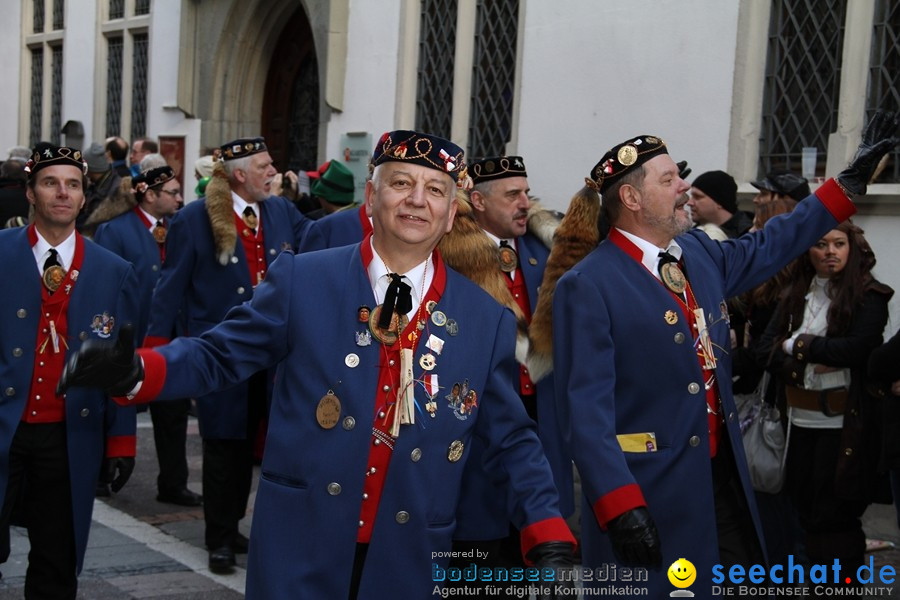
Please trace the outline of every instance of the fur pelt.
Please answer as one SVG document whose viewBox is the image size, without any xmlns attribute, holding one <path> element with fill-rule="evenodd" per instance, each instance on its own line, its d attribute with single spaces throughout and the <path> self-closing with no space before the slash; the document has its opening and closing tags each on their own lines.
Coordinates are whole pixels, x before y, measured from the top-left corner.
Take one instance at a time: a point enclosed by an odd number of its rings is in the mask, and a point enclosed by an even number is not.
<svg viewBox="0 0 900 600">
<path fill-rule="evenodd" d="M 137 205 L 137 201 L 133 193 L 131 184 L 132 178 L 128 176 L 121 179 L 119 185 L 112 195 L 102 200 L 92 212 L 85 222 L 84 229 L 84 233 L 91 235 L 100 224 L 111 220 L 131 210 Z"/>
<path fill-rule="evenodd" d="M 516 317 L 517 329 L 516 358 L 523 365 L 528 354 L 528 337 L 525 317 L 506 285 L 505 275 L 498 268 L 498 250 L 496 244 L 488 237 L 475 220 L 473 209 L 468 198 L 468 192 L 457 190 L 458 207 L 452 230 L 444 235 L 439 245 L 440 252 L 449 266 L 461 273 L 478 285 L 493 297 L 497 302 L 511 310 Z M 558 222 L 553 213 L 544 209 L 535 200 L 530 207 L 528 222 L 530 231 L 533 225 L 542 229 L 542 234 L 537 234 L 545 243 L 552 238 L 552 230 Z"/>
<path fill-rule="evenodd" d="M 226 266 L 235 252 L 237 237 L 237 231 L 235 226 L 232 194 L 227 174 L 221 161 L 217 161 L 213 168 L 213 174 L 205 190 L 205 206 L 209 219 L 215 246 L 217 260 L 222 266 Z"/>
<path fill-rule="evenodd" d="M 553 346 L 552 307 L 556 284 L 561 276 L 594 249 L 599 242 L 598 218 L 601 204 L 599 194 L 587 185 L 573 196 L 568 209 L 555 231 L 553 245 L 546 265 L 535 311 L 528 331 L 530 342 L 530 349 L 525 363 L 528 368 L 532 381 L 537 382 L 553 370 Z"/>
</svg>

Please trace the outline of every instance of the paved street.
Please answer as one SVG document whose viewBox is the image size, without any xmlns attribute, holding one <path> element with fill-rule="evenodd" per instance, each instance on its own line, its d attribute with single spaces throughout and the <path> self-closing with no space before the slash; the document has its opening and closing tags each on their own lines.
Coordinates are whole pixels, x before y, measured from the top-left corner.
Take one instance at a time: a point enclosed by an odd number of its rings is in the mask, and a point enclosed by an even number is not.
<svg viewBox="0 0 900 600">
<path fill-rule="evenodd" d="M 141 412 L 138 417 L 138 455 L 135 473 L 124 489 L 115 497 L 95 502 L 94 517 L 84 569 L 79 580 L 79 599 L 102 600 L 150 599 L 161 600 L 227 600 L 243 598 L 246 556 L 238 554 L 238 569 L 230 576 L 213 575 L 207 568 L 207 553 L 203 544 L 203 525 L 202 508 L 186 509 L 156 502 L 156 461 L 149 415 Z M 0 600 L 22 598 L 28 543 L 24 530 L 15 528 L 12 533 L 12 554 L 9 561 L 0 567 Z M 900 545 L 900 536 L 893 507 L 875 504 L 866 515 L 866 530 L 870 537 L 890 540 Z M 191 418 L 188 445 L 191 489 L 201 492 L 201 450 L 196 420 Z M 895 549 L 872 553 L 876 568 L 889 564 L 900 570 L 900 550 Z M 241 524 L 242 533 L 249 534 L 250 514 Z M 896 582 L 890 591 L 900 589 Z"/>
</svg>

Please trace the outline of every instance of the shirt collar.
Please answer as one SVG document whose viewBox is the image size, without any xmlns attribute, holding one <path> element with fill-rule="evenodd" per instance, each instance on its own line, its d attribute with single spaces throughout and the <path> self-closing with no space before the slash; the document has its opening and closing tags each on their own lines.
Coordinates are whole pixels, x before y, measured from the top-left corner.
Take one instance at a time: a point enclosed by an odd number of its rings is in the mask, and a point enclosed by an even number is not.
<svg viewBox="0 0 900 600">
<path fill-rule="evenodd" d="M 149 213 L 145 210 L 139 204 L 138 208 L 141 212 L 146 218 L 150 224 L 148 228 L 151 232 L 156 226 L 156 222 L 159 221 L 164 223 L 164 219 L 155 217 Z"/>
<path fill-rule="evenodd" d="M 421 303 L 423 291 L 430 288 L 434 273 L 433 259 L 431 254 L 428 259 L 420 263 L 408 272 L 401 274 L 404 280 L 411 288 L 412 303 L 413 307 L 407 316 L 412 318 Z M 389 274 L 384 262 L 375 249 L 370 237 L 372 253 L 372 258 L 367 268 L 367 272 L 377 304 L 382 304 L 390 281 Z M 429 267 L 426 274 L 426 264 Z M 423 275 L 426 277 L 423 285 Z"/>
<path fill-rule="evenodd" d="M 657 265 L 659 258 L 659 253 L 664 251 L 669 253 L 677 260 L 681 260 L 683 250 L 674 239 L 673 239 L 665 249 L 659 247 L 633 234 L 618 228 L 616 228 L 619 232 L 635 245 L 642 253 L 642 263 L 650 272 L 655 274 L 657 271 Z"/>
<path fill-rule="evenodd" d="M 68 267 L 72 264 L 75 250 L 75 230 L 61 243 L 55 247 L 58 253 L 58 258 L 64 270 L 68 270 Z M 43 271 L 43 264 L 48 257 L 49 251 L 53 247 L 47 242 L 36 228 L 34 231 L 37 237 L 37 241 L 32 249 L 38 266 L 39 271 Z"/>
<path fill-rule="evenodd" d="M 503 239 L 486 230 L 481 230 L 495 243 L 497 247 L 500 247 L 501 243 L 505 241 L 511 248 L 516 248 L 516 243 L 515 239 Z"/>
<path fill-rule="evenodd" d="M 258 203 L 249 203 L 232 190 L 231 192 L 233 201 L 233 206 L 235 213 L 239 216 L 243 216 L 244 209 L 248 206 L 252 206 L 253 209 L 258 218 L 260 210 Z"/>
</svg>

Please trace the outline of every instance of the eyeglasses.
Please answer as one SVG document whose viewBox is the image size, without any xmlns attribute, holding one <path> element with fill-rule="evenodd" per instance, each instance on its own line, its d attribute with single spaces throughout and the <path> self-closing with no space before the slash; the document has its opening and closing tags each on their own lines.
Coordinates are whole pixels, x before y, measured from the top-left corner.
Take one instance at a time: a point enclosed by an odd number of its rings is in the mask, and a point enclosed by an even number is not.
<svg viewBox="0 0 900 600">
<path fill-rule="evenodd" d="M 179 190 L 163 190 L 165 189 L 159 191 L 170 195 L 174 197 L 177 197 L 182 195 L 182 190 L 178 189 Z"/>
</svg>

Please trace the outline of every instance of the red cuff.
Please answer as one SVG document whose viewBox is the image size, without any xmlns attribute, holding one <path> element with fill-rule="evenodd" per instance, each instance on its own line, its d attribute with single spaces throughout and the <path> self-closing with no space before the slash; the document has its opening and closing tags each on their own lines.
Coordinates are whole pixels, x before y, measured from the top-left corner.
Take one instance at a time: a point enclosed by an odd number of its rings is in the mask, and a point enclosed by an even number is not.
<svg viewBox="0 0 900 600">
<path fill-rule="evenodd" d="M 106 439 L 106 446 L 105 455 L 107 458 L 122 457 L 135 457 L 136 453 L 136 436 L 131 435 L 125 436 L 111 436 Z"/>
<path fill-rule="evenodd" d="M 835 219 L 839 223 L 845 221 L 857 212 L 855 204 L 849 200 L 833 178 L 827 181 L 816 190 L 815 195 L 822 203 Z"/>
<path fill-rule="evenodd" d="M 603 496 L 596 501 L 593 506 L 594 513 L 600 527 L 605 530 L 608 522 L 627 511 L 634 508 L 647 505 L 640 488 L 637 484 L 628 484 L 612 491 Z"/>
<path fill-rule="evenodd" d="M 166 374 L 166 361 L 164 357 L 154 350 L 147 348 L 141 348 L 136 351 L 143 361 L 144 371 L 144 378 L 141 388 L 132 401 L 132 403 L 146 403 L 151 401 L 159 395 L 165 382 Z"/>
<path fill-rule="evenodd" d="M 551 542 L 569 542 L 573 544 L 573 548 L 578 545 L 576 541 L 564 519 L 560 517 L 554 517 L 528 525 L 520 533 L 520 539 L 522 556 L 526 557 L 529 551 L 535 546 L 542 543 Z M 531 565 L 530 561 L 525 558 L 526 564 Z"/>
<path fill-rule="evenodd" d="M 142 346 L 146 348 L 153 348 L 167 344 L 172 340 L 169 338 L 153 336 L 146 336 L 143 341 Z"/>
</svg>

